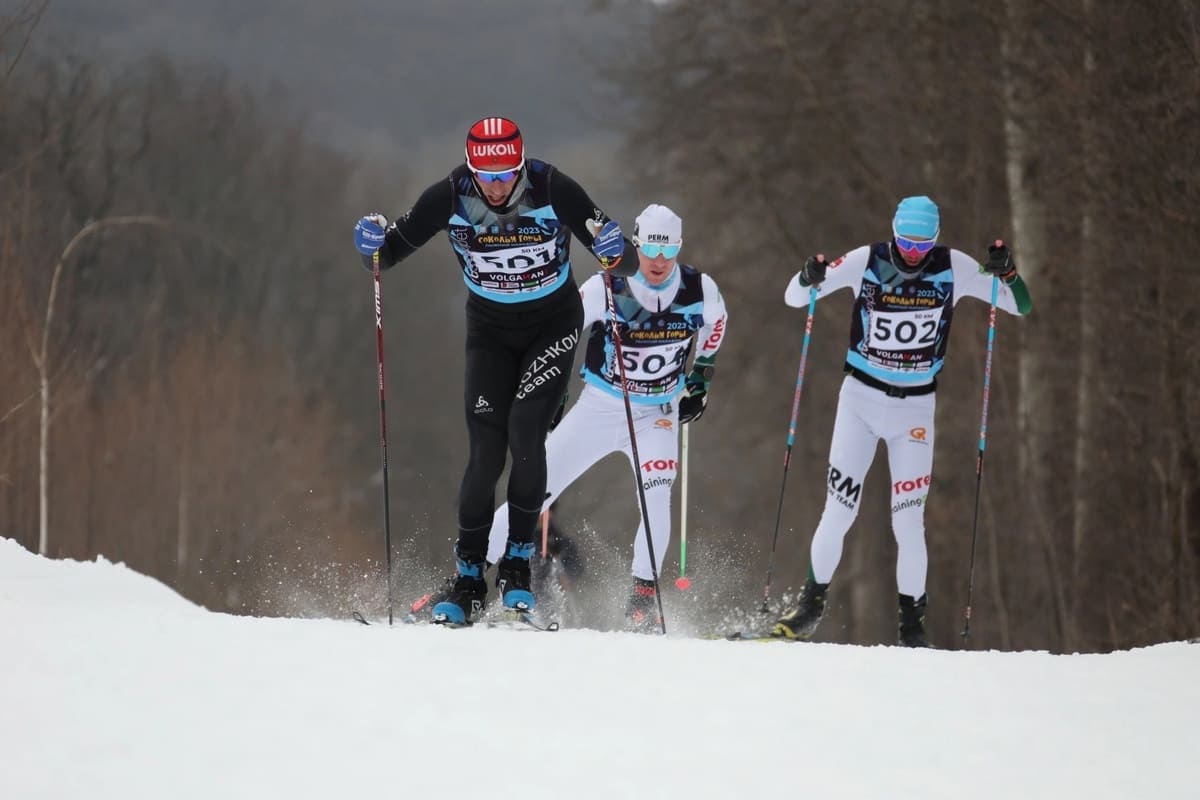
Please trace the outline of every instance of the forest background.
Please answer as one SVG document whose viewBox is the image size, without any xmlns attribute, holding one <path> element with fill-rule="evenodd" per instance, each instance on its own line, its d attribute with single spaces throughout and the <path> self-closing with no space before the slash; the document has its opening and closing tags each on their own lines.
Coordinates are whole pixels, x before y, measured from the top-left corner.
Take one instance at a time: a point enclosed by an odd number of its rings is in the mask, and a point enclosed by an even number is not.
<svg viewBox="0 0 1200 800">
<path fill-rule="evenodd" d="M 1200 6 L 1181 0 L 1010 0 L 985 6 L 943 0 L 841 3 L 539 0 L 335 3 L 5 0 L 0 22 L 0 534 L 53 557 L 122 560 L 214 610 L 260 614 L 335 614 L 382 600 L 383 533 L 372 287 L 350 244 L 353 221 L 370 210 L 396 215 L 461 159 L 463 132 L 479 116 L 504 113 L 521 123 L 530 153 L 560 165 L 627 226 L 648 202 L 668 203 L 685 218 L 685 260 L 713 274 L 731 314 L 707 413 L 691 430 L 689 561 L 698 604 L 752 608 L 759 603 L 772 535 L 805 313 L 782 305 L 782 290 L 805 256 L 884 240 L 898 198 L 927 193 L 942 206 L 942 242 L 979 256 L 995 237 L 1010 241 L 1035 303 L 1027 320 L 998 315 L 976 554 L 971 647 L 1099 651 L 1200 636 L 1200 274 L 1188 259 L 1200 249 Z M 437 240 L 384 278 L 392 518 L 397 586 L 409 591 L 447 571 L 466 439 L 460 411 L 464 289 L 447 248 Z M 952 646 L 962 625 L 971 550 L 988 307 L 961 303 L 939 394 L 933 485 L 926 513 L 931 635 Z M 848 293 L 818 306 L 774 569 L 777 590 L 803 582 L 809 541 L 824 502 L 826 459 L 848 330 Z M 886 642 L 894 638 L 895 586 L 886 459 L 877 455 L 836 583 L 825 641 Z M 593 590 L 622 593 L 637 510 L 626 463 L 615 456 L 584 477 L 561 503 L 561 520 L 585 542 Z"/>
</svg>

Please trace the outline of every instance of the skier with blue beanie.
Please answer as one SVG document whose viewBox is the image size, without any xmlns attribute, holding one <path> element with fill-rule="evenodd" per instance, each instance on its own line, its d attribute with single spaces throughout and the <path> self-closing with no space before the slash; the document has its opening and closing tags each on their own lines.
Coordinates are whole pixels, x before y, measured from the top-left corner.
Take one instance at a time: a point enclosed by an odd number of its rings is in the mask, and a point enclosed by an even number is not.
<svg viewBox="0 0 1200 800">
<path fill-rule="evenodd" d="M 928 646 L 925 630 L 927 556 L 923 515 L 932 478 L 936 377 L 942 368 L 955 306 L 963 296 L 991 302 L 993 283 L 997 281 L 996 307 L 1015 315 L 1028 315 L 1033 305 L 1007 245 L 999 239 L 990 245 L 983 265 L 965 253 L 940 244 L 940 209 L 927 195 L 902 198 L 893 214 L 891 239 L 856 248 L 829 264 L 821 254 L 809 257 L 785 289 L 785 302 L 792 307 L 808 307 L 812 291 L 818 300 L 844 287 L 855 291 L 850 338 L 830 448 L 824 511 L 812 540 L 808 576 L 795 608 L 775 622 L 773 634 L 782 637 L 806 640 L 813 636 L 824 614 L 827 592 L 842 555 L 843 541 L 857 515 L 863 483 L 880 439 L 886 442 L 892 481 L 891 498 L 892 527 L 898 546 L 896 576 L 899 594 L 899 643 L 908 646 Z"/>
<path fill-rule="evenodd" d="M 936 240 L 940 231 L 940 216 L 938 208 L 932 200 L 925 196 L 903 198 L 898 205 L 893 220 L 893 234 L 904 237 L 931 240 Z"/>
</svg>

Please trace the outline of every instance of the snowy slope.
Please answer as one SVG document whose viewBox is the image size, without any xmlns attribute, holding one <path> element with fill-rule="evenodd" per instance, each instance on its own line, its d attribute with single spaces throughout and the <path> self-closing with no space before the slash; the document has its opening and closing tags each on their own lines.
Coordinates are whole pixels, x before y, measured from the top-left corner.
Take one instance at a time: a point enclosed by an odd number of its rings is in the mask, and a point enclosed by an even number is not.
<svg viewBox="0 0 1200 800">
<path fill-rule="evenodd" d="M 153 581 L 116 564 L 48 561 L 0 538 L 0 797 L 5 798 L 540 798 L 722 798 L 802 795 L 817 798 L 1190 798 L 1200 796 L 1200 645 L 1174 644 L 1101 656 L 1054 656 L 1038 653 L 913 652 L 895 648 L 736 643 L 578 631 L 549 634 L 478 629 L 456 631 L 416 626 L 366 627 L 343 621 L 241 618 L 205 612 Z"/>
</svg>

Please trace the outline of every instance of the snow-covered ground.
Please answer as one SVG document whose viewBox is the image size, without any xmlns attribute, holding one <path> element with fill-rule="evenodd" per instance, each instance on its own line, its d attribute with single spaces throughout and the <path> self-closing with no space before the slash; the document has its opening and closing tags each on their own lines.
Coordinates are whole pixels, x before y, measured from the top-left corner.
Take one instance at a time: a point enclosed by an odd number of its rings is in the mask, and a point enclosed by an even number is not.
<svg viewBox="0 0 1200 800">
<path fill-rule="evenodd" d="M 48 561 L 0 538 L 0 798 L 223 798 L 625 798 L 1169 798 L 1200 798 L 1200 645 L 1178 643 L 1107 655 L 1055 656 L 1039 653 L 911 651 L 898 648 L 739 643 L 566 630 L 552 634 L 483 629 L 453 630 L 419 626 L 365 627 L 347 621 L 245 618 L 210 613 L 187 602 L 160 584 L 117 564 Z"/>
</svg>

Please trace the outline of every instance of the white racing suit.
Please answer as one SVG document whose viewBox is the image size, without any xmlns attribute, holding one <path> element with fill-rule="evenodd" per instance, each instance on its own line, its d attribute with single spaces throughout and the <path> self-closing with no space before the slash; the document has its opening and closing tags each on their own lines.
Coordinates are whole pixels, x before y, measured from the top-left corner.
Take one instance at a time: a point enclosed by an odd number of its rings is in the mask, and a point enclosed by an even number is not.
<svg viewBox="0 0 1200 800">
<path fill-rule="evenodd" d="M 814 581 L 829 584 L 842 556 L 843 540 L 858 513 L 863 483 L 880 439 L 886 443 L 890 470 L 892 526 L 898 549 L 896 576 L 899 592 L 916 598 L 924 594 L 928 561 L 924 533 L 924 509 L 932 479 L 936 376 L 942 367 L 955 304 L 967 295 L 990 303 L 993 277 L 981 271 L 979 262 L 962 252 L 939 246 L 932 250 L 921 273 L 906 281 L 892 264 L 890 242 L 857 248 L 832 263 L 818 291 L 818 299 L 845 287 L 855 290 L 856 298 L 851 314 L 850 343 L 830 448 L 825 507 L 811 545 L 811 564 Z M 795 276 L 786 289 L 785 302 L 792 307 L 807 307 L 811 290 Z M 1014 315 L 1019 313 L 1012 291 L 1000 281 L 996 307 Z"/>
<path fill-rule="evenodd" d="M 676 477 L 678 452 L 678 399 L 683 391 L 689 350 L 695 342 L 697 355 L 714 356 L 724 339 L 727 314 L 715 281 L 690 266 L 680 264 L 660 287 L 649 286 L 638 276 L 628 279 L 613 277 L 614 302 L 640 464 L 634 465 L 609 310 L 602 275 L 593 276 L 580 288 L 584 307 L 583 330 L 592 329 L 581 373 L 586 383 L 579 399 L 547 439 L 547 497 L 542 509 L 548 508 L 570 484 L 606 455 L 618 451 L 625 453 L 644 489 L 657 566 L 660 571 L 671 539 L 671 488 Z M 494 563 L 503 556 L 508 532 L 508 505 L 496 512 L 489 539 L 488 561 Z M 631 574 L 646 581 L 653 578 L 644 521 L 638 527 Z M 639 501 L 635 483 L 631 499 L 636 508 Z"/>
</svg>

